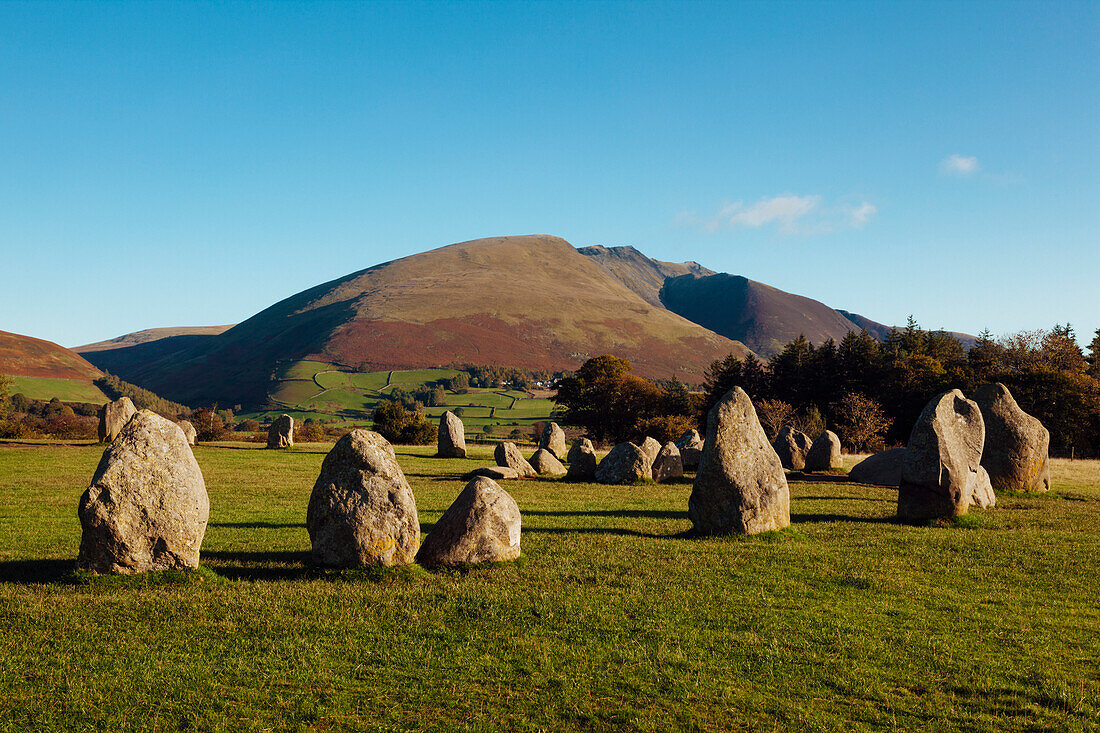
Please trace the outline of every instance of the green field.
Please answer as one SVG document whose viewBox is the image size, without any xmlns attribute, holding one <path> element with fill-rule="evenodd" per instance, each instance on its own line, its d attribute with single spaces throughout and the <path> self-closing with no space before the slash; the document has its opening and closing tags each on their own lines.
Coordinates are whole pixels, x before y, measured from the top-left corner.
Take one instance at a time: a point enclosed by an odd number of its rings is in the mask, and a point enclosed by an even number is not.
<svg viewBox="0 0 1100 733">
<path fill-rule="evenodd" d="M 67 402 L 80 402 L 98 404 L 103 404 L 111 400 L 92 382 L 79 380 L 14 376 L 10 394 L 20 393 L 31 399 L 48 401 L 54 398 Z"/>
<path fill-rule="evenodd" d="M 954 526 L 916 527 L 893 524 L 895 492 L 832 480 L 792 483 L 792 529 L 756 538 L 697 539 L 686 536 L 689 483 L 616 487 L 538 480 L 505 484 L 523 510 L 523 563 L 463 571 L 324 575 L 309 568 L 304 509 L 327 445 L 264 452 L 240 443 L 197 447 L 212 503 L 202 562 L 213 572 L 192 583 L 73 583 L 69 576 L 80 538 L 75 506 L 100 457 L 99 446 L 0 446 L 0 730 L 563 730 L 1097 730 L 1100 726 L 1100 463 L 1054 461 L 1054 491 L 1044 496 L 1001 496 L 997 508 Z M 489 461 L 489 448 L 474 447 L 472 460 L 434 460 L 429 448 L 397 448 L 427 531 L 461 488 L 460 472 Z"/>
</svg>

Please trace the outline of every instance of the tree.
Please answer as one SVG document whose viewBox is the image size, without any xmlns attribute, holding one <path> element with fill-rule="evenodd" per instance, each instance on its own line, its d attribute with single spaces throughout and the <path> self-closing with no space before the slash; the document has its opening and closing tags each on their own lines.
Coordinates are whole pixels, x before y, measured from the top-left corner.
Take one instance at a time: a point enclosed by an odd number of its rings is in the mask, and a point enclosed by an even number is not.
<svg viewBox="0 0 1100 733">
<path fill-rule="evenodd" d="M 634 436 L 642 419 L 660 414 L 663 394 L 657 385 L 631 373 L 632 367 L 628 361 L 611 355 L 604 355 L 587 360 L 572 377 L 561 380 L 554 400 L 564 411 L 564 420 L 570 424 L 584 426 L 591 438 L 598 441 L 608 439 L 617 442 Z"/>
<path fill-rule="evenodd" d="M 857 393 L 848 393 L 832 408 L 835 419 L 834 424 L 839 437 L 844 445 L 854 452 L 870 451 L 880 447 L 884 436 L 893 421 L 875 400 Z"/>
<path fill-rule="evenodd" d="M 436 442 L 438 435 L 438 428 L 427 420 L 419 409 L 408 411 L 401 402 L 388 400 L 376 407 L 373 416 L 373 429 L 392 443 L 407 445 L 424 445 Z"/>
<path fill-rule="evenodd" d="M 1100 327 L 1095 332 L 1094 338 L 1090 343 L 1088 347 L 1089 352 L 1087 359 L 1089 365 L 1088 372 L 1093 378 L 1100 379 Z"/>
<path fill-rule="evenodd" d="M 196 428 L 196 441 L 216 441 L 225 439 L 227 435 L 224 420 L 213 410 L 206 408 L 201 408 L 191 413 L 190 422 Z"/>
<path fill-rule="evenodd" d="M 14 385 L 14 380 L 9 376 L 4 374 L 0 374 L 0 419 L 7 415 L 10 392 Z"/>
<path fill-rule="evenodd" d="M 758 417 L 769 441 L 774 441 L 782 427 L 790 423 L 795 411 L 791 405 L 783 401 L 775 399 L 765 399 L 758 401 L 755 405 Z"/>
</svg>

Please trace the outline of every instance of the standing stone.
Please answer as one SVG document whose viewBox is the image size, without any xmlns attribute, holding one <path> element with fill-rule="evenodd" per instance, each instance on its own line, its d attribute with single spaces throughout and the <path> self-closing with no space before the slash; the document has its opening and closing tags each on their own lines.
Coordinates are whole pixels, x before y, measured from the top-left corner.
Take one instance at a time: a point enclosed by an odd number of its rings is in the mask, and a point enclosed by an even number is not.
<svg viewBox="0 0 1100 733">
<path fill-rule="evenodd" d="M 773 444 L 773 448 L 779 457 L 782 465 L 785 469 L 801 471 L 805 469 L 805 457 L 812 445 L 811 441 L 807 435 L 788 426 L 784 426 L 779 432 Z"/>
<path fill-rule="evenodd" d="M 683 468 L 692 470 L 697 469 L 704 445 L 704 441 L 697 430 L 692 429 L 684 433 L 676 445 L 680 452 Z"/>
<path fill-rule="evenodd" d="M 751 400 L 741 388 L 735 386 L 708 413 L 706 438 L 701 460 L 689 500 L 689 515 L 697 532 L 707 535 L 736 533 L 753 534 L 785 528 L 790 524 L 790 494 L 782 464 L 769 442 L 757 416 Z"/>
<path fill-rule="evenodd" d="M 656 439 L 647 436 L 643 442 L 639 446 L 648 459 L 651 468 L 653 463 L 656 459 L 662 447 L 660 443 Z"/>
<path fill-rule="evenodd" d="M 394 566 L 413 563 L 419 545 L 420 529 L 413 493 L 398 463 L 391 445 L 380 434 L 362 429 L 354 429 L 339 440 L 324 459 L 319 476 L 314 485 L 307 509 L 306 526 L 311 540 L 313 561 L 320 565 L 334 567 Z"/>
<path fill-rule="evenodd" d="M 445 411 L 441 417 L 439 423 L 437 445 L 437 456 L 445 458 L 466 458 L 466 446 L 464 436 L 464 425 L 461 419 L 451 411 Z"/>
<path fill-rule="evenodd" d="M 531 458 L 530 463 L 534 469 L 538 474 L 543 476 L 560 477 L 566 475 L 567 471 L 564 465 L 556 458 L 552 452 L 544 448 L 539 448 Z"/>
<path fill-rule="evenodd" d="M 597 460 L 593 443 L 587 438 L 582 438 L 575 441 L 568 454 L 568 470 L 566 478 L 571 481 L 594 481 L 597 464 Z"/>
<path fill-rule="evenodd" d="M 805 457 L 805 471 L 823 471 L 842 468 L 841 451 L 841 444 L 837 435 L 831 431 L 825 430 L 814 440 Z"/>
<path fill-rule="evenodd" d="M 851 481 L 867 484 L 891 487 L 897 488 L 900 484 L 906 448 L 894 448 L 870 456 L 854 466 L 849 472 L 848 477 Z"/>
<path fill-rule="evenodd" d="M 100 442 L 109 442 L 115 440 L 130 419 L 138 412 L 130 398 L 125 396 L 104 405 L 99 410 L 98 438 Z"/>
<path fill-rule="evenodd" d="M 522 477 L 532 477 L 537 475 L 536 471 L 526 459 L 524 459 L 519 449 L 514 443 L 506 441 L 498 444 L 494 452 L 495 460 L 498 466 L 504 466 L 512 468 Z"/>
<path fill-rule="evenodd" d="M 197 437 L 197 432 L 192 423 L 188 420 L 181 420 L 177 423 L 183 432 L 189 445 L 195 445 Z"/>
<path fill-rule="evenodd" d="M 496 480 L 518 479 L 523 478 L 515 469 L 505 466 L 489 466 L 475 469 L 463 475 L 462 479 L 469 480 L 478 477 L 484 477 Z"/>
<path fill-rule="evenodd" d="M 472 479 L 435 525 L 425 540 L 417 556 L 419 562 L 428 567 L 516 560 L 520 556 L 521 518 L 519 509 L 513 498 L 490 478 L 480 477 Z"/>
<path fill-rule="evenodd" d="M 995 492 L 1012 491 L 1045 492 L 1050 489 L 1049 460 L 1049 433 L 1040 421 L 1022 410 L 1004 384 L 997 383 L 981 386 L 973 396 L 982 414 L 986 430 L 981 464 L 988 471 L 992 488 Z"/>
<path fill-rule="evenodd" d="M 566 438 L 564 431 L 557 423 L 551 421 L 544 429 L 540 440 L 539 447 L 548 450 L 553 454 L 555 458 L 561 459 L 565 457 L 567 449 Z"/>
<path fill-rule="evenodd" d="M 651 468 L 652 462 L 643 450 L 638 446 L 629 442 L 617 444 L 598 464 L 595 473 L 596 481 L 603 484 L 621 484 L 652 478 Z"/>
<path fill-rule="evenodd" d="M 80 498 L 78 515 L 83 529 L 77 565 L 79 569 L 100 573 L 132 574 L 160 570 L 196 568 L 209 514 L 209 501 L 203 477 L 182 430 L 175 423 L 143 409 L 131 419 L 104 453 L 89 487 Z"/>
<path fill-rule="evenodd" d="M 294 442 L 294 419 L 287 414 L 283 414 L 272 423 L 268 431 L 267 448 L 272 449 L 293 446 Z"/>
<path fill-rule="evenodd" d="M 996 501 L 996 497 L 991 483 L 990 476 L 983 466 L 979 466 L 970 505 L 983 509 L 995 506 Z"/>
<path fill-rule="evenodd" d="M 956 389 L 933 398 L 925 408 L 913 429 L 906 449 L 898 498 L 898 518 L 905 520 L 924 520 L 965 514 L 972 502 L 980 480 L 979 471 L 985 435 L 984 421 L 979 406 Z"/>
<path fill-rule="evenodd" d="M 674 442 L 668 442 L 659 452 L 652 466 L 652 476 L 655 481 L 662 482 L 675 478 L 683 477 L 683 469 L 680 452 Z"/>
</svg>

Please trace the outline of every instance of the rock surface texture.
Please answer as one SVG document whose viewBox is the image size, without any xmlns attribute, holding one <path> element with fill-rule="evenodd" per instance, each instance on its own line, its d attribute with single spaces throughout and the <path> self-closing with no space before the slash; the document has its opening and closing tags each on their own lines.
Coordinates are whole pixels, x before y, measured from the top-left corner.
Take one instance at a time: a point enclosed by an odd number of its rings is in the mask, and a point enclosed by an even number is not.
<svg viewBox="0 0 1100 733">
<path fill-rule="evenodd" d="M 683 468 L 691 470 L 697 469 L 704 445 L 703 439 L 697 431 L 693 429 L 686 432 L 677 443 L 677 447 L 680 451 Z"/>
<path fill-rule="evenodd" d="M 451 411 L 445 411 L 440 419 L 437 442 L 437 456 L 447 458 L 466 458 L 466 447 L 464 435 L 464 425 L 461 419 Z"/>
<path fill-rule="evenodd" d="M 272 423 L 268 431 L 267 448 L 271 449 L 288 447 L 294 445 L 294 419 L 287 414 L 283 414 Z"/>
<path fill-rule="evenodd" d="M 805 469 L 805 458 L 812 445 L 810 438 L 804 433 L 793 429 L 785 425 L 779 432 L 773 445 L 774 450 L 779 457 L 783 468 L 790 470 L 796 470 L 800 471 Z"/>
<path fill-rule="evenodd" d="M 187 420 L 182 420 L 177 423 L 181 429 L 183 431 L 189 445 L 195 445 L 197 437 L 197 432 L 192 423 Z"/>
<path fill-rule="evenodd" d="M 464 479 L 469 480 L 476 477 L 484 477 L 496 480 L 503 480 L 523 478 L 516 470 L 505 466 L 490 466 L 474 469 L 463 476 Z"/>
<path fill-rule="evenodd" d="M 656 439 L 647 436 L 639 446 L 647 458 L 651 467 L 662 447 L 662 445 Z"/>
<path fill-rule="evenodd" d="M 573 481 L 594 481 L 597 464 L 597 460 L 593 443 L 587 438 L 577 439 L 570 449 L 567 457 L 568 463 L 567 479 Z"/>
<path fill-rule="evenodd" d="M 435 525 L 425 540 L 417 556 L 418 562 L 429 567 L 516 560 L 520 555 L 521 517 L 519 509 L 513 498 L 490 478 L 478 477 L 469 482 L 464 489 Z"/>
<path fill-rule="evenodd" d="M 979 488 L 979 470 L 985 436 L 984 422 L 979 407 L 956 389 L 933 398 L 925 408 L 913 429 L 905 453 L 898 498 L 898 518 L 915 521 L 956 516 L 966 513 L 974 498 L 974 491 Z"/>
<path fill-rule="evenodd" d="M 986 430 L 981 465 L 988 471 L 993 492 L 1010 491 L 1044 492 L 1050 489 L 1049 461 L 1049 433 L 1040 421 L 1022 410 L 1004 384 L 996 383 L 982 386 L 972 396 L 981 411 Z"/>
<path fill-rule="evenodd" d="M 567 448 L 566 437 L 563 429 L 556 422 L 550 422 L 544 429 L 538 446 L 549 451 L 558 459 L 562 459 L 566 457 Z"/>
<path fill-rule="evenodd" d="M 494 457 L 498 466 L 505 466 L 513 469 L 522 477 L 532 477 L 538 474 L 527 460 L 523 458 L 522 454 L 519 449 L 514 443 L 508 442 L 503 442 L 498 444 L 494 452 Z"/>
<path fill-rule="evenodd" d="M 136 414 L 137 410 L 129 397 L 123 397 L 100 407 L 99 413 L 98 436 L 100 442 L 109 442 L 114 440 L 120 433 L 130 419 Z"/>
<path fill-rule="evenodd" d="M 639 480 L 652 478 L 651 469 L 652 462 L 643 450 L 638 446 L 628 441 L 615 446 L 598 464 L 595 473 L 596 481 L 603 484 L 619 484 L 633 482 Z"/>
<path fill-rule="evenodd" d="M 900 484 L 906 449 L 902 448 L 894 448 L 870 456 L 854 466 L 848 474 L 849 479 L 860 483 L 892 487 L 897 488 Z"/>
<path fill-rule="evenodd" d="M 80 499 L 78 511 L 82 529 L 77 568 L 98 573 L 132 574 L 157 570 L 198 568 L 200 548 L 209 516 L 209 501 L 203 477 L 182 430 L 174 423 L 144 409 L 131 419 L 104 453 L 89 487 Z"/>
<path fill-rule="evenodd" d="M 325 458 L 309 501 L 306 524 L 311 541 L 313 561 L 320 565 L 334 567 L 397 566 L 414 562 L 419 545 L 420 529 L 413 493 L 398 463 L 391 445 L 380 434 L 362 429 L 354 429 L 339 440 Z"/>
<path fill-rule="evenodd" d="M 751 534 L 782 529 L 790 524 L 790 493 L 783 468 L 760 423 L 750 398 L 740 387 L 734 387 L 708 413 L 705 446 L 689 500 L 689 516 L 697 532 L 705 535 L 724 534 Z"/>
<path fill-rule="evenodd" d="M 655 481 L 662 482 L 683 476 L 683 467 L 680 452 L 675 443 L 669 442 L 662 447 L 655 460 L 652 467 L 652 476 Z"/>
<path fill-rule="evenodd" d="M 552 452 L 544 448 L 539 448 L 531 458 L 530 463 L 537 473 L 542 476 L 559 477 L 566 475 L 567 471 L 565 467 L 555 456 Z"/>
<path fill-rule="evenodd" d="M 815 439 L 805 457 L 804 465 L 805 471 L 823 471 L 842 468 L 841 451 L 841 444 L 838 436 L 831 431 L 825 430 Z"/>
</svg>

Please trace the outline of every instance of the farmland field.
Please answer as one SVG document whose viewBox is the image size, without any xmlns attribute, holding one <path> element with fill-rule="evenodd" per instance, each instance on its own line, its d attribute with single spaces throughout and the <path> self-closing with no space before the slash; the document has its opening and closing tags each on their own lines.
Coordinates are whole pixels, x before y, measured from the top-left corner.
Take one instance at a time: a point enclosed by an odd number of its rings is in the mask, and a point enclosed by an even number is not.
<svg viewBox="0 0 1100 733">
<path fill-rule="evenodd" d="M 52 378 L 13 376 L 13 383 L 10 394 L 22 393 L 28 398 L 48 401 L 55 397 L 63 401 L 103 404 L 109 401 L 105 394 L 92 382 L 83 380 Z"/>
<path fill-rule="evenodd" d="M 495 567 L 445 572 L 321 573 L 310 568 L 304 508 L 328 444 L 265 452 L 246 444 L 201 445 L 195 449 L 211 496 L 211 517 L 202 552 L 207 573 L 182 581 L 77 582 L 69 575 L 80 537 L 75 506 L 101 455 L 98 445 L 0 445 L 0 730 L 560 730 L 1096 730 L 1100 725 L 1100 463 L 1055 461 L 1051 494 L 1000 497 L 997 507 L 956 526 L 916 527 L 893 523 L 895 491 L 846 483 L 841 476 L 792 483 L 792 529 L 755 538 L 696 539 L 686 536 L 688 483 L 612 487 L 544 480 L 505 483 L 523 511 L 523 562 Z M 491 461 L 489 448 L 473 446 L 471 460 L 434 460 L 430 448 L 396 448 L 413 488 L 425 533 L 462 488 L 460 473 Z"/>
</svg>

